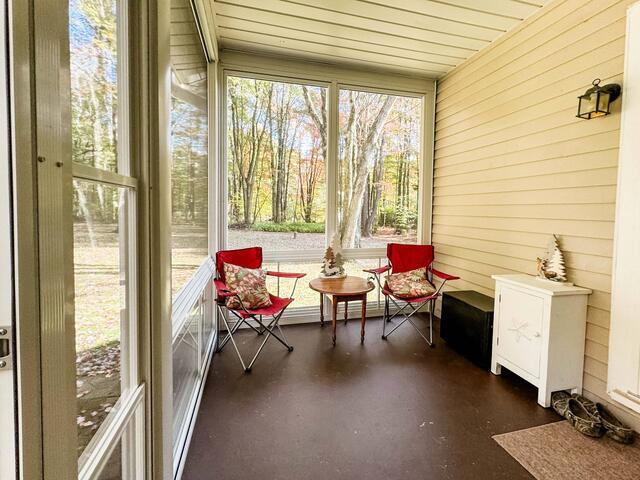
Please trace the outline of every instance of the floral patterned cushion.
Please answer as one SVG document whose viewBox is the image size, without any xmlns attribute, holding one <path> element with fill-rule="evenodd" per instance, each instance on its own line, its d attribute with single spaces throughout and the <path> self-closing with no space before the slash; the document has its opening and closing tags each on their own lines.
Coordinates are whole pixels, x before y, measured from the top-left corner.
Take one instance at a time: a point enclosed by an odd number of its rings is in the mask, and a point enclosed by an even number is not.
<svg viewBox="0 0 640 480">
<path fill-rule="evenodd" d="M 227 288 L 239 295 L 226 298 L 226 306 L 231 309 L 241 309 L 242 307 L 238 296 L 246 309 L 255 309 L 270 306 L 272 303 L 266 287 L 266 271 L 261 269 L 254 269 L 244 268 L 236 265 L 224 263 L 224 272 Z"/>
<path fill-rule="evenodd" d="M 432 295 L 436 290 L 432 284 L 427 279 L 426 272 L 426 268 L 421 268 L 415 270 L 388 275 L 386 278 L 387 285 L 394 295 L 400 298 L 414 298 Z"/>
</svg>

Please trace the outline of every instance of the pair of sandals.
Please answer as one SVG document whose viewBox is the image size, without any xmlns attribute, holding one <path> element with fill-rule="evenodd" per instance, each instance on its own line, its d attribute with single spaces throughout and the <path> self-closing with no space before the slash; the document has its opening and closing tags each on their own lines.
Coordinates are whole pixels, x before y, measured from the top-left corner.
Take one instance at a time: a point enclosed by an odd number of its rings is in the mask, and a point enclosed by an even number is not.
<svg viewBox="0 0 640 480">
<path fill-rule="evenodd" d="M 580 395 L 576 394 L 569 395 L 566 391 L 559 391 L 552 394 L 552 406 L 555 411 L 569 421 L 569 422 L 576 430 L 585 435 L 598 438 L 606 435 L 619 443 L 628 444 L 632 443 L 634 439 L 634 431 L 625 425 L 600 403 L 595 403 Z"/>
</svg>

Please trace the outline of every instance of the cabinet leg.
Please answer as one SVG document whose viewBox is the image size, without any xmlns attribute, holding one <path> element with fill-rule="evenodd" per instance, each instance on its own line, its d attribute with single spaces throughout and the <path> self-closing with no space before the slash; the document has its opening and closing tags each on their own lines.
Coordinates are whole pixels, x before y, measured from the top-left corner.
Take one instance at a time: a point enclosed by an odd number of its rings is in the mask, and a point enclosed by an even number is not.
<svg viewBox="0 0 640 480">
<path fill-rule="evenodd" d="M 501 366 L 499 363 L 492 361 L 491 366 L 491 372 L 495 375 L 501 375 Z"/>
<path fill-rule="evenodd" d="M 552 392 L 547 390 L 546 388 L 540 388 L 538 392 L 538 404 L 546 408 L 550 407 L 551 405 L 551 394 Z"/>
</svg>

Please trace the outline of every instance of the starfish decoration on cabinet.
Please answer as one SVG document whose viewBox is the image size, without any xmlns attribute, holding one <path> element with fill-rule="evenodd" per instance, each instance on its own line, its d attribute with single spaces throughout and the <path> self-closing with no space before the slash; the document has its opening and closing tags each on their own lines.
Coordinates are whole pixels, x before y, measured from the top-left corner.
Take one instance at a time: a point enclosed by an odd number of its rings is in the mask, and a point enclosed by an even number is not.
<svg viewBox="0 0 640 480">
<path fill-rule="evenodd" d="M 531 337 L 524 332 L 524 328 L 528 326 L 529 322 L 523 322 L 519 324 L 516 324 L 516 319 L 512 317 L 510 322 L 515 326 L 507 328 L 509 329 L 507 330 L 515 332 L 516 338 L 516 342 L 519 342 L 522 337 L 526 338 L 527 340 L 531 340 Z"/>
</svg>

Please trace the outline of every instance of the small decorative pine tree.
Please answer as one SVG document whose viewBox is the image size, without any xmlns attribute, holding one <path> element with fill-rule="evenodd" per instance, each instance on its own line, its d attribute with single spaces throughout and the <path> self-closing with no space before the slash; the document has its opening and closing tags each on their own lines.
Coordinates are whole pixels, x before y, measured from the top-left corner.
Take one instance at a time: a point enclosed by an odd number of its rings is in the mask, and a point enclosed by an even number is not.
<svg viewBox="0 0 640 480">
<path fill-rule="evenodd" d="M 558 237 L 554 234 L 549 244 L 547 258 L 543 260 L 538 259 L 538 270 L 542 273 L 541 277 L 558 282 L 567 282 L 565 264 L 563 254 L 559 247 Z"/>
<path fill-rule="evenodd" d="M 340 239 L 336 233 L 333 238 L 330 244 L 326 249 L 321 270 L 322 275 L 326 277 L 343 276 L 344 274 L 344 267 L 343 269 L 344 261 L 341 252 L 341 248 L 339 243 Z"/>
<path fill-rule="evenodd" d="M 330 276 L 335 274 L 335 258 L 332 246 L 328 246 L 325 252 L 322 266 L 321 271 L 325 276 Z"/>
<path fill-rule="evenodd" d="M 547 262 L 546 271 L 555 274 L 552 278 L 555 281 L 562 282 L 566 281 L 566 277 L 565 264 L 562 252 L 559 247 L 558 240 L 554 234 L 553 239 L 553 248 L 550 256 Z"/>
</svg>

